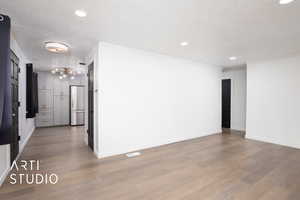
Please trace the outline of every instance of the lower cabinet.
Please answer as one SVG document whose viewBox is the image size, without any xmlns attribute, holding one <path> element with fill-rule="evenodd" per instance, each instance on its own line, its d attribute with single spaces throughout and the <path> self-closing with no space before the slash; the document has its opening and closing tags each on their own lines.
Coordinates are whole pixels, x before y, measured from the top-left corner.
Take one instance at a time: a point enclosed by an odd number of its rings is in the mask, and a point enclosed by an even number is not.
<svg viewBox="0 0 300 200">
<path fill-rule="evenodd" d="M 39 112 L 36 119 L 36 126 L 39 127 L 57 126 L 64 125 L 69 125 L 69 96 L 65 95 L 52 95 L 51 91 L 41 90 L 39 92 Z"/>
<path fill-rule="evenodd" d="M 62 125 L 68 125 L 69 123 L 69 96 L 65 96 L 61 95 L 62 96 L 56 96 L 55 94 L 54 99 L 54 124 L 55 126 Z"/>
<path fill-rule="evenodd" d="M 44 89 L 39 89 L 38 95 L 39 101 L 39 112 L 37 115 L 36 122 L 36 126 L 38 127 L 42 127 L 53 126 L 53 101 L 52 90 Z"/>
<path fill-rule="evenodd" d="M 53 126 L 53 112 L 51 111 L 40 111 L 38 115 L 37 116 L 36 122 L 37 127 L 46 127 Z"/>
</svg>

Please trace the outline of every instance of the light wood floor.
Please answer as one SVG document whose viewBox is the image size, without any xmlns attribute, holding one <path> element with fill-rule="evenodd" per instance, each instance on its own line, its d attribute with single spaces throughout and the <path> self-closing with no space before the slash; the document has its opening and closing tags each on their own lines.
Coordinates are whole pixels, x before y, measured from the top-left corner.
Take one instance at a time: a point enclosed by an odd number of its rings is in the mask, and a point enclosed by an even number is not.
<svg viewBox="0 0 300 200">
<path fill-rule="evenodd" d="M 57 173 L 60 179 L 58 185 L 12 185 L 6 182 L 0 190 L 0 200 L 7 200 L 17 199 L 22 200 L 108 200 L 190 200 L 215 199 L 222 200 L 226 199 L 249 200 L 261 199 L 280 200 L 291 199 L 300 200 L 300 150 L 248 140 L 234 134 L 219 134 L 142 151 L 142 156 L 128 159 L 122 155 L 100 160 L 96 158 L 83 142 L 83 130 L 79 128 L 47 128 L 36 130 L 20 159 L 30 160 L 35 159 L 41 160 L 41 168 L 43 172 Z"/>
</svg>

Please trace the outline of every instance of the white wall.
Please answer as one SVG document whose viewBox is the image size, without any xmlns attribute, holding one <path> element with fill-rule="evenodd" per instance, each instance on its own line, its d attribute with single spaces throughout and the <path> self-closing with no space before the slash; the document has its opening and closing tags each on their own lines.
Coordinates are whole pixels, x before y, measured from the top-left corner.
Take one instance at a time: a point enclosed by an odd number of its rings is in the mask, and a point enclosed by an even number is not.
<svg viewBox="0 0 300 200">
<path fill-rule="evenodd" d="M 21 153 L 31 135 L 33 132 L 35 127 L 34 123 L 34 119 L 26 119 L 26 64 L 30 62 L 19 47 L 17 43 L 13 37 L 12 36 L 11 43 L 11 48 L 20 60 L 19 67 L 21 68 L 21 72 L 19 75 L 19 101 L 21 102 L 21 106 L 19 108 L 19 134 L 21 138 L 20 143 L 20 151 Z M 10 149 L 9 145 L 1 145 L 0 148 L 0 184 L 1 184 L 5 177 L 10 167 Z"/>
<path fill-rule="evenodd" d="M 9 145 L 0 145 L 0 162 L 1 160 L 0 165 L 0 187 L 1 185 L 5 179 L 7 174 L 9 170 L 10 164 L 10 150 Z"/>
<path fill-rule="evenodd" d="M 300 148 L 299 122 L 300 120 L 300 66 L 300 56 L 282 59 L 258 63 L 249 63 L 247 71 L 247 128 L 246 137 L 252 139 Z"/>
<path fill-rule="evenodd" d="M 98 83 L 97 88 L 98 89 L 97 101 L 99 105 L 98 110 L 99 116 L 97 121 L 99 125 L 97 133 L 101 134 L 98 142 L 99 148 L 98 157 L 104 157 L 175 142 L 221 132 L 221 77 L 222 75 L 221 68 L 196 62 L 123 47 L 100 42 L 99 51 L 99 62 L 97 74 Z"/>
<path fill-rule="evenodd" d="M 246 67 L 239 67 L 235 68 L 223 69 L 223 79 L 231 79 L 231 129 L 239 130 L 241 131 L 245 131 L 246 129 L 246 109 L 247 87 L 247 71 Z"/>
</svg>

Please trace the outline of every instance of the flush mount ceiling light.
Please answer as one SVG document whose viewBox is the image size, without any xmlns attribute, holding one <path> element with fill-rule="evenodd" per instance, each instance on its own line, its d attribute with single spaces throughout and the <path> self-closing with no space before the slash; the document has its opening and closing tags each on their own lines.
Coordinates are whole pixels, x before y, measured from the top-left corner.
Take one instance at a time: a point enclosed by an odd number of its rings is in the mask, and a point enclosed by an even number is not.
<svg viewBox="0 0 300 200">
<path fill-rule="evenodd" d="M 238 57 L 232 56 L 228 58 L 230 59 L 229 60 L 233 61 L 238 59 L 236 58 Z"/>
<path fill-rule="evenodd" d="M 185 46 L 189 45 L 189 43 L 185 41 L 186 42 L 181 42 L 180 44 L 181 46 Z"/>
<path fill-rule="evenodd" d="M 75 11 L 75 15 L 77 15 L 79 17 L 86 17 L 87 15 L 87 13 L 83 10 L 77 10 Z"/>
<path fill-rule="evenodd" d="M 279 4 L 283 5 L 286 4 L 292 3 L 294 0 L 279 0 Z"/>
<path fill-rule="evenodd" d="M 45 42 L 45 47 L 48 51 L 56 53 L 64 53 L 68 52 L 69 48 L 68 45 L 64 44 L 65 43 L 55 42 Z"/>
</svg>

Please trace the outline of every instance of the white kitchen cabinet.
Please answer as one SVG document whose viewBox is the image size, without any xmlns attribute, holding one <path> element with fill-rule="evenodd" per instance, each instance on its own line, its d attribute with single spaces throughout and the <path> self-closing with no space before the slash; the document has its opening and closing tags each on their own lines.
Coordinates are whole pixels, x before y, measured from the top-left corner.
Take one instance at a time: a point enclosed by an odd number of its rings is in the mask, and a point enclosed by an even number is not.
<svg viewBox="0 0 300 200">
<path fill-rule="evenodd" d="M 49 75 L 49 73 L 45 72 L 42 72 L 38 73 L 38 87 L 39 89 L 48 90 L 52 90 L 53 86 L 52 87 L 53 83 L 53 79 L 54 77 Z"/>
<path fill-rule="evenodd" d="M 65 79 L 61 80 L 56 77 L 56 78 L 53 79 L 53 89 L 54 95 L 60 96 L 64 96 L 69 95 L 69 82 L 66 80 Z"/>
<path fill-rule="evenodd" d="M 44 89 L 39 89 L 38 93 L 39 105 L 39 113 L 37 114 L 36 123 L 37 127 L 53 126 L 53 99 L 52 90 Z"/>
<path fill-rule="evenodd" d="M 86 76 L 77 76 L 74 80 L 66 79 L 61 80 L 56 76 L 48 72 L 38 72 L 39 104 L 39 112 L 36 118 L 36 127 L 57 126 L 69 125 L 70 121 L 69 102 L 70 89 L 70 85 L 84 85 L 81 83 L 86 81 Z M 80 122 L 84 120 L 84 100 L 79 99 L 79 108 L 83 110 L 83 112 L 76 114 L 76 117 Z"/>
<path fill-rule="evenodd" d="M 53 107 L 53 99 L 52 90 L 46 90 L 40 89 L 38 93 L 39 105 L 39 110 L 48 109 Z"/>
<path fill-rule="evenodd" d="M 54 110 L 53 108 L 54 116 L 54 124 L 55 126 L 64 125 L 68 125 L 69 123 L 69 96 L 65 96 L 61 95 L 60 96 L 54 95 Z"/>
<path fill-rule="evenodd" d="M 46 127 L 53 126 L 53 114 L 52 109 L 48 111 L 40 111 L 37 116 L 36 122 L 37 127 Z"/>
</svg>

